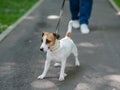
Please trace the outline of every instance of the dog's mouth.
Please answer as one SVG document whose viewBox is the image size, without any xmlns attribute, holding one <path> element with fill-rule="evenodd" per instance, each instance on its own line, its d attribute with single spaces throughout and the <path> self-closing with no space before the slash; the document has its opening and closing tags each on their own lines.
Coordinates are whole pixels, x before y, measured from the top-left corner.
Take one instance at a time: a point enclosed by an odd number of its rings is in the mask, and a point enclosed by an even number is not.
<svg viewBox="0 0 120 90">
<path fill-rule="evenodd" d="M 49 48 L 47 47 L 43 48 L 45 47 L 40 47 L 40 51 L 45 52 L 47 52 Z"/>
<path fill-rule="evenodd" d="M 48 51 L 43 48 L 40 48 L 40 51 L 42 52 L 46 52 Z"/>
<path fill-rule="evenodd" d="M 44 51 L 44 49 L 42 48 L 40 48 L 40 51 Z"/>
</svg>

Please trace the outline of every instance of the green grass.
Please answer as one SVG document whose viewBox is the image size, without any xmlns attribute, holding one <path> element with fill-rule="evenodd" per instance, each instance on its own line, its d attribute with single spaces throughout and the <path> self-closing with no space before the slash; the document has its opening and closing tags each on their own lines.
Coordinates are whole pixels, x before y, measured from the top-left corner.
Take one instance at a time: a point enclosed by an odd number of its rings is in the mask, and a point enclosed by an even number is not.
<svg viewBox="0 0 120 90">
<path fill-rule="evenodd" d="M 29 9 L 39 0 L 0 0 L 0 33 L 1 33 L 12 24 L 26 12 L 29 10 L 27 9 Z"/>
<path fill-rule="evenodd" d="M 120 8 L 120 0 L 114 0 L 114 1 L 119 8 Z"/>
</svg>

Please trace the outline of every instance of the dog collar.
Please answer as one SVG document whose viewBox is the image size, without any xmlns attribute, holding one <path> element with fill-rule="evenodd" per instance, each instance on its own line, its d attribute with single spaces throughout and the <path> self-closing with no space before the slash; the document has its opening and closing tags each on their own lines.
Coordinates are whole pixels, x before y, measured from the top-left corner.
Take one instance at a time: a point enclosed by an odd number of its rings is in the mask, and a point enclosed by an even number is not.
<svg viewBox="0 0 120 90">
<path fill-rule="evenodd" d="M 50 51 L 53 52 L 59 49 L 60 47 L 60 41 L 56 40 L 55 45 L 50 48 Z"/>
</svg>

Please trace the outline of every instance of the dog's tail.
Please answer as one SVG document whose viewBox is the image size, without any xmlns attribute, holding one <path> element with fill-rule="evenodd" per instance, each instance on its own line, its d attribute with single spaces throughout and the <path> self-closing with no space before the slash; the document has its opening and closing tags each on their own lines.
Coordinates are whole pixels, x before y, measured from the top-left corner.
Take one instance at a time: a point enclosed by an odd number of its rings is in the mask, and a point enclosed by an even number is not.
<svg viewBox="0 0 120 90">
<path fill-rule="evenodd" d="M 72 29 L 72 21 L 69 21 L 68 25 L 68 29 L 66 34 L 65 37 L 71 37 Z"/>
</svg>

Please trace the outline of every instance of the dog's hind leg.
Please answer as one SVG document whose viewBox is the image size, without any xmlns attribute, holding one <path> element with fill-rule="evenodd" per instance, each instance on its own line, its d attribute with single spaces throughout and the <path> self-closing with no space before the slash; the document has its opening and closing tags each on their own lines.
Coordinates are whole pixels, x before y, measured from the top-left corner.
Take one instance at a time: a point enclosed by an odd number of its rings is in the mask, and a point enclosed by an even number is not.
<svg viewBox="0 0 120 90">
<path fill-rule="evenodd" d="M 75 57 L 75 64 L 76 66 L 80 66 L 80 63 L 78 59 L 78 53 L 76 45 L 73 45 L 72 52 Z"/>
</svg>

